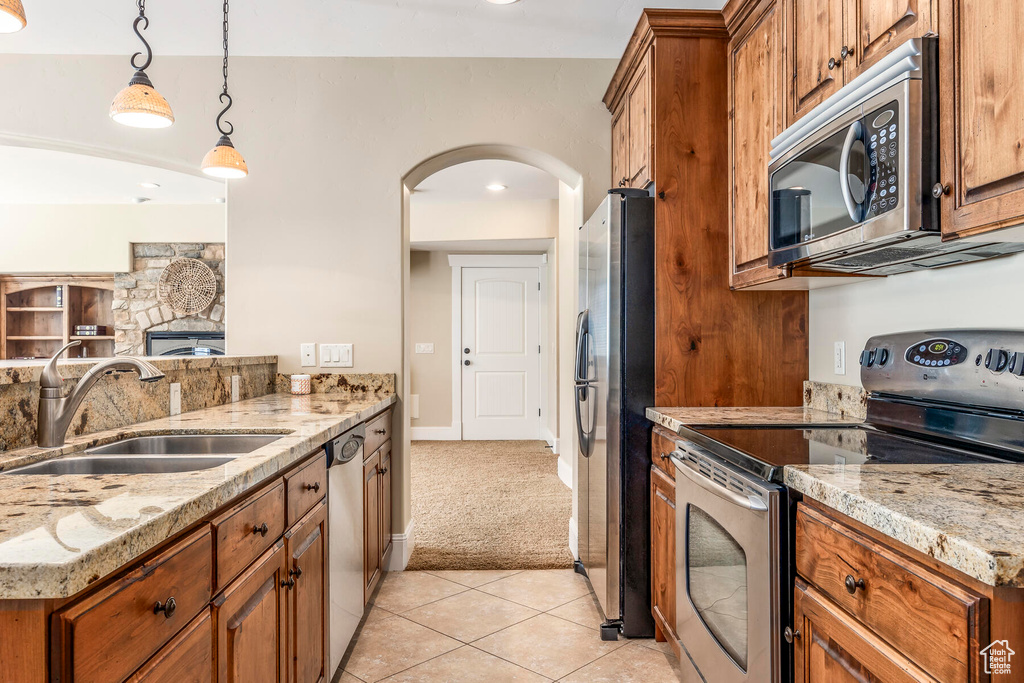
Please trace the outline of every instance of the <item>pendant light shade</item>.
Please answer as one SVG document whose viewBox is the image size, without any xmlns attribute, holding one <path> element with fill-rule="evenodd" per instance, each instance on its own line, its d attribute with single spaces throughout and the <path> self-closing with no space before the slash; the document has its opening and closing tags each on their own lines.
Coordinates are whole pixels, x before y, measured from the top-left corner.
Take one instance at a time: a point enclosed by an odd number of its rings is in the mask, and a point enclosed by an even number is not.
<svg viewBox="0 0 1024 683">
<path fill-rule="evenodd" d="M 200 167 L 204 173 L 217 178 L 232 179 L 244 178 L 249 174 L 245 160 L 235 148 L 230 137 L 235 132 L 232 123 L 222 120 L 232 105 L 233 101 L 228 89 L 229 50 L 228 45 L 229 15 L 229 1 L 223 0 L 223 61 L 222 66 L 223 86 L 219 101 L 226 104 L 216 118 L 216 126 L 221 135 L 214 148 L 206 154 Z"/>
<path fill-rule="evenodd" d="M 21 0 L 0 0 L 0 33 L 14 33 L 26 27 L 27 23 L 23 6 Z"/>
<path fill-rule="evenodd" d="M 109 114 L 114 121 L 128 126 L 140 128 L 163 128 L 171 126 L 174 121 L 174 115 L 165 98 L 153 87 L 152 83 L 144 71 L 138 71 L 126 87 L 117 94 L 112 102 Z"/>
<path fill-rule="evenodd" d="M 248 170 L 245 160 L 235 148 L 228 135 L 222 135 L 214 148 L 205 155 L 201 167 L 204 173 L 213 177 L 228 179 L 238 179 L 247 176 Z"/>
<path fill-rule="evenodd" d="M 167 101 L 155 88 L 145 70 L 151 65 L 153 56 L 152 50 L 140 31 L 140 24 L 144 30 L 148 27 L 149 21 L 145 14 L 145 0 L 137 0 L 139 15 L 133 23 L 133 30 L 145 47 L 146 60 L 140 65 L 135 62 L 144 53 L 136 52 L 132 57 L 130 62 L 135 72 L 128 85 L 115 96 L 109 111 L 110 118 L 116 122 L 128 126 L 139 128 L 164 128 L 174 124 L 174 115 Z"/>
</svg>

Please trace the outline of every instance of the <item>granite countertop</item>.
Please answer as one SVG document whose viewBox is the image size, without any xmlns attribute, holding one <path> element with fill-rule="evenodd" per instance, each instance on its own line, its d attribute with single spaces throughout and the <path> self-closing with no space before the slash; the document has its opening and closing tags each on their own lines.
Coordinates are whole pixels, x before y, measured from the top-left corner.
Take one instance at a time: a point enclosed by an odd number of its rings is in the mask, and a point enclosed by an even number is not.
<svg viewBox="0 0 1024 683">
<path fill-rule="evenodd" d="M 855 425 L 864 422 L 861 418 L 804 407 L 718 407 L 696 408 L 674 407 L 647 407 L 646 415 L 648 419 L 676 433 L 683 427 L 704 427 L 738 425 L 761 425 L 802 427 L 816 425 Z"/>
<path fill-rule="evenodd" d="M 1024 466 L 1017 464 L 901 465 L 865 464 L 861 465 L 800 465 L 785 467 L 785 482 L 790 488 L 988 585 L 1024 588 Z"/>
<path fill-rule="evenodd" d="M 278 357 L 274 355 L 252 355 L 245 356 L 169 357 L 165 356 L 145 357 L 145 359 L 164 372 L 187 369 L 198 369 L 218 367 L 234 367 L 248 365 L 259 365 L 277 363 Z M 38 382 L 43 369 L 48 360 L 0 360 L 0 385 Z M 103 358 L 73 359 L 58 360 L 57 366 L 63 379 L 78 379 L 99 362 L 107 359 Z"/>
<path fill-rule="evenodd" d="M 0 454 L 0 599 L 68 598 L 135 559 L 248 490 L 306 456 L 326 442 L 397 401 L 394 393 L 336 394 L 297 396 L 274 394 L 70 439 L 67 448 L 47 451 L 34 448 Z M 282 438 L 249 454 L 239 456 L 226 465 L 202 471 L 167 474 L 95 475 L 4 475 L 3 470 L 126 437 L 172 433 L 209 433 L 254 432 L 283 434 Z"/>
</svg>

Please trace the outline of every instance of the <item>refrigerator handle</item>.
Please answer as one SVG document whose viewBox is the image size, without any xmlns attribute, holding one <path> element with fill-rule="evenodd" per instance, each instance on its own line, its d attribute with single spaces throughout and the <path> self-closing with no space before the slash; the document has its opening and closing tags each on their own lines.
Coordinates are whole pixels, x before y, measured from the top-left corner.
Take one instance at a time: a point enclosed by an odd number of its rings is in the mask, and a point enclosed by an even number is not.
<svg viewBox="0 0 1024 683">
<path fill-rule="evenodd" d="M 586 365 L 585 348 L 586 337 L 589 335 L 589 309 L 585 309 L 579 314 L 577 322 L 576 341 L 576 354 L 574 374 L 574 380 L 577 385 L 584 384 L 590 381 L 587 377 L 583 376 L 583 372 Z"/>
<path fill-rule="evenodd" d="M 586 395 L 589 390 L 588 386 L 584 385 L 575 389 L 574 402 L 577 427 L 577 432 L 580 451 L 585 457 L 589 457 L 589 440 L 588 435 L 583 428 L 581 410 L 581 395 L 583 395 L 583 400 L 586 400 Z"/>
</svg>

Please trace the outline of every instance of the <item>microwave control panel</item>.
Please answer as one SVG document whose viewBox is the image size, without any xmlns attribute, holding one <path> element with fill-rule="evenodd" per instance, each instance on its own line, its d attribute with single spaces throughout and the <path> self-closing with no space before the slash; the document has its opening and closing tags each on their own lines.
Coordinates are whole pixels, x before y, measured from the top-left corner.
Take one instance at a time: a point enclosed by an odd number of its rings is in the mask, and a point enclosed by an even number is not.
<svg viewBox="0 0 1024 683">
<path fill-rule="evenodd" d="M 870 205 L 870 214 L 875 216 L 894 210 L 899 202 L 898 190 L 899 184 L 899 154 L 900 146 L 898 138 L 900 133 L 898 103 L 894 101 L 888 105 L 873 112 L 865 117 L 866 131 L 865 145 L 869 155 L 870 167 L 870 183 L 869 187 Z"/>
</svg>

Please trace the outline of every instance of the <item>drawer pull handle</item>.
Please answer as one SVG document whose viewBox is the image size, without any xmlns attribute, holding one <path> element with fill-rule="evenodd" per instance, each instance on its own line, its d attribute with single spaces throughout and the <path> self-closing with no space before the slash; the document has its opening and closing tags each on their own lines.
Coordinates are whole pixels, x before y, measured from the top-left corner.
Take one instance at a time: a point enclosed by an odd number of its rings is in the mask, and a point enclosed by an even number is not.
<svg viewBox="0 0 1024 683">
<path fill-rule="evenodd" d="M 289 589 L 290 591 L 295 585 L 295 578 L 289 578 L 289 579 L 281 581 L 281 586 Z"/>
<path fill-rule="evenodd" d="M 792 644 L 795 640 L 800 638 L 801 634 L 800 630 L 795 630 L 788 626 L 784 630 L 784 637 L 787 643 Z"/>
<path fill-rule="evenodd" d="M 310 491 L 319 492 L 320 488 L 319 482 L 315 482 L 315 483 L 311 485 L 309 484 L 305 484 L 304 487 L 305 490 Z"/>
<path fill-rule="evenodd" d="M 295 569 L 289 571 L 289 575 L 296 579 L 302 576 L 302 572 L 301 567 L 296 565 Z"/>
<path fill-rule="evenodd" d="M 166 602 L 162 603 L 158 600 L 154 607 L 154 614 L 160 614 L 162 611 L 166 619 L 170 619 L 176 611 L 176 602 L 173 596 L 168 598 Z"/>
<path fill-rule="evenodd" d="M 386 429 L 381 428 L 383 429 L 375 429 L 374 432 L 375 434 L 382 435 L 386 434 Z"/>
<path fill-rule="evenodd" d="M 262 537 L 266 537 L 269 531 L 268 525 L 265 522 L 260 525 L 254 525 L 252 531 L 253 535 L 258 534 L 262 536 Z"/>
<path fill-rule="evenodd" d="M 851 575 L 847 575 L 845 579 L 845 586 L 848 593 L 852 595 L 856 593 L 857 589 L 864 590 L 866 585 L 864 579 L 856 579 Z"/>
</svg>

